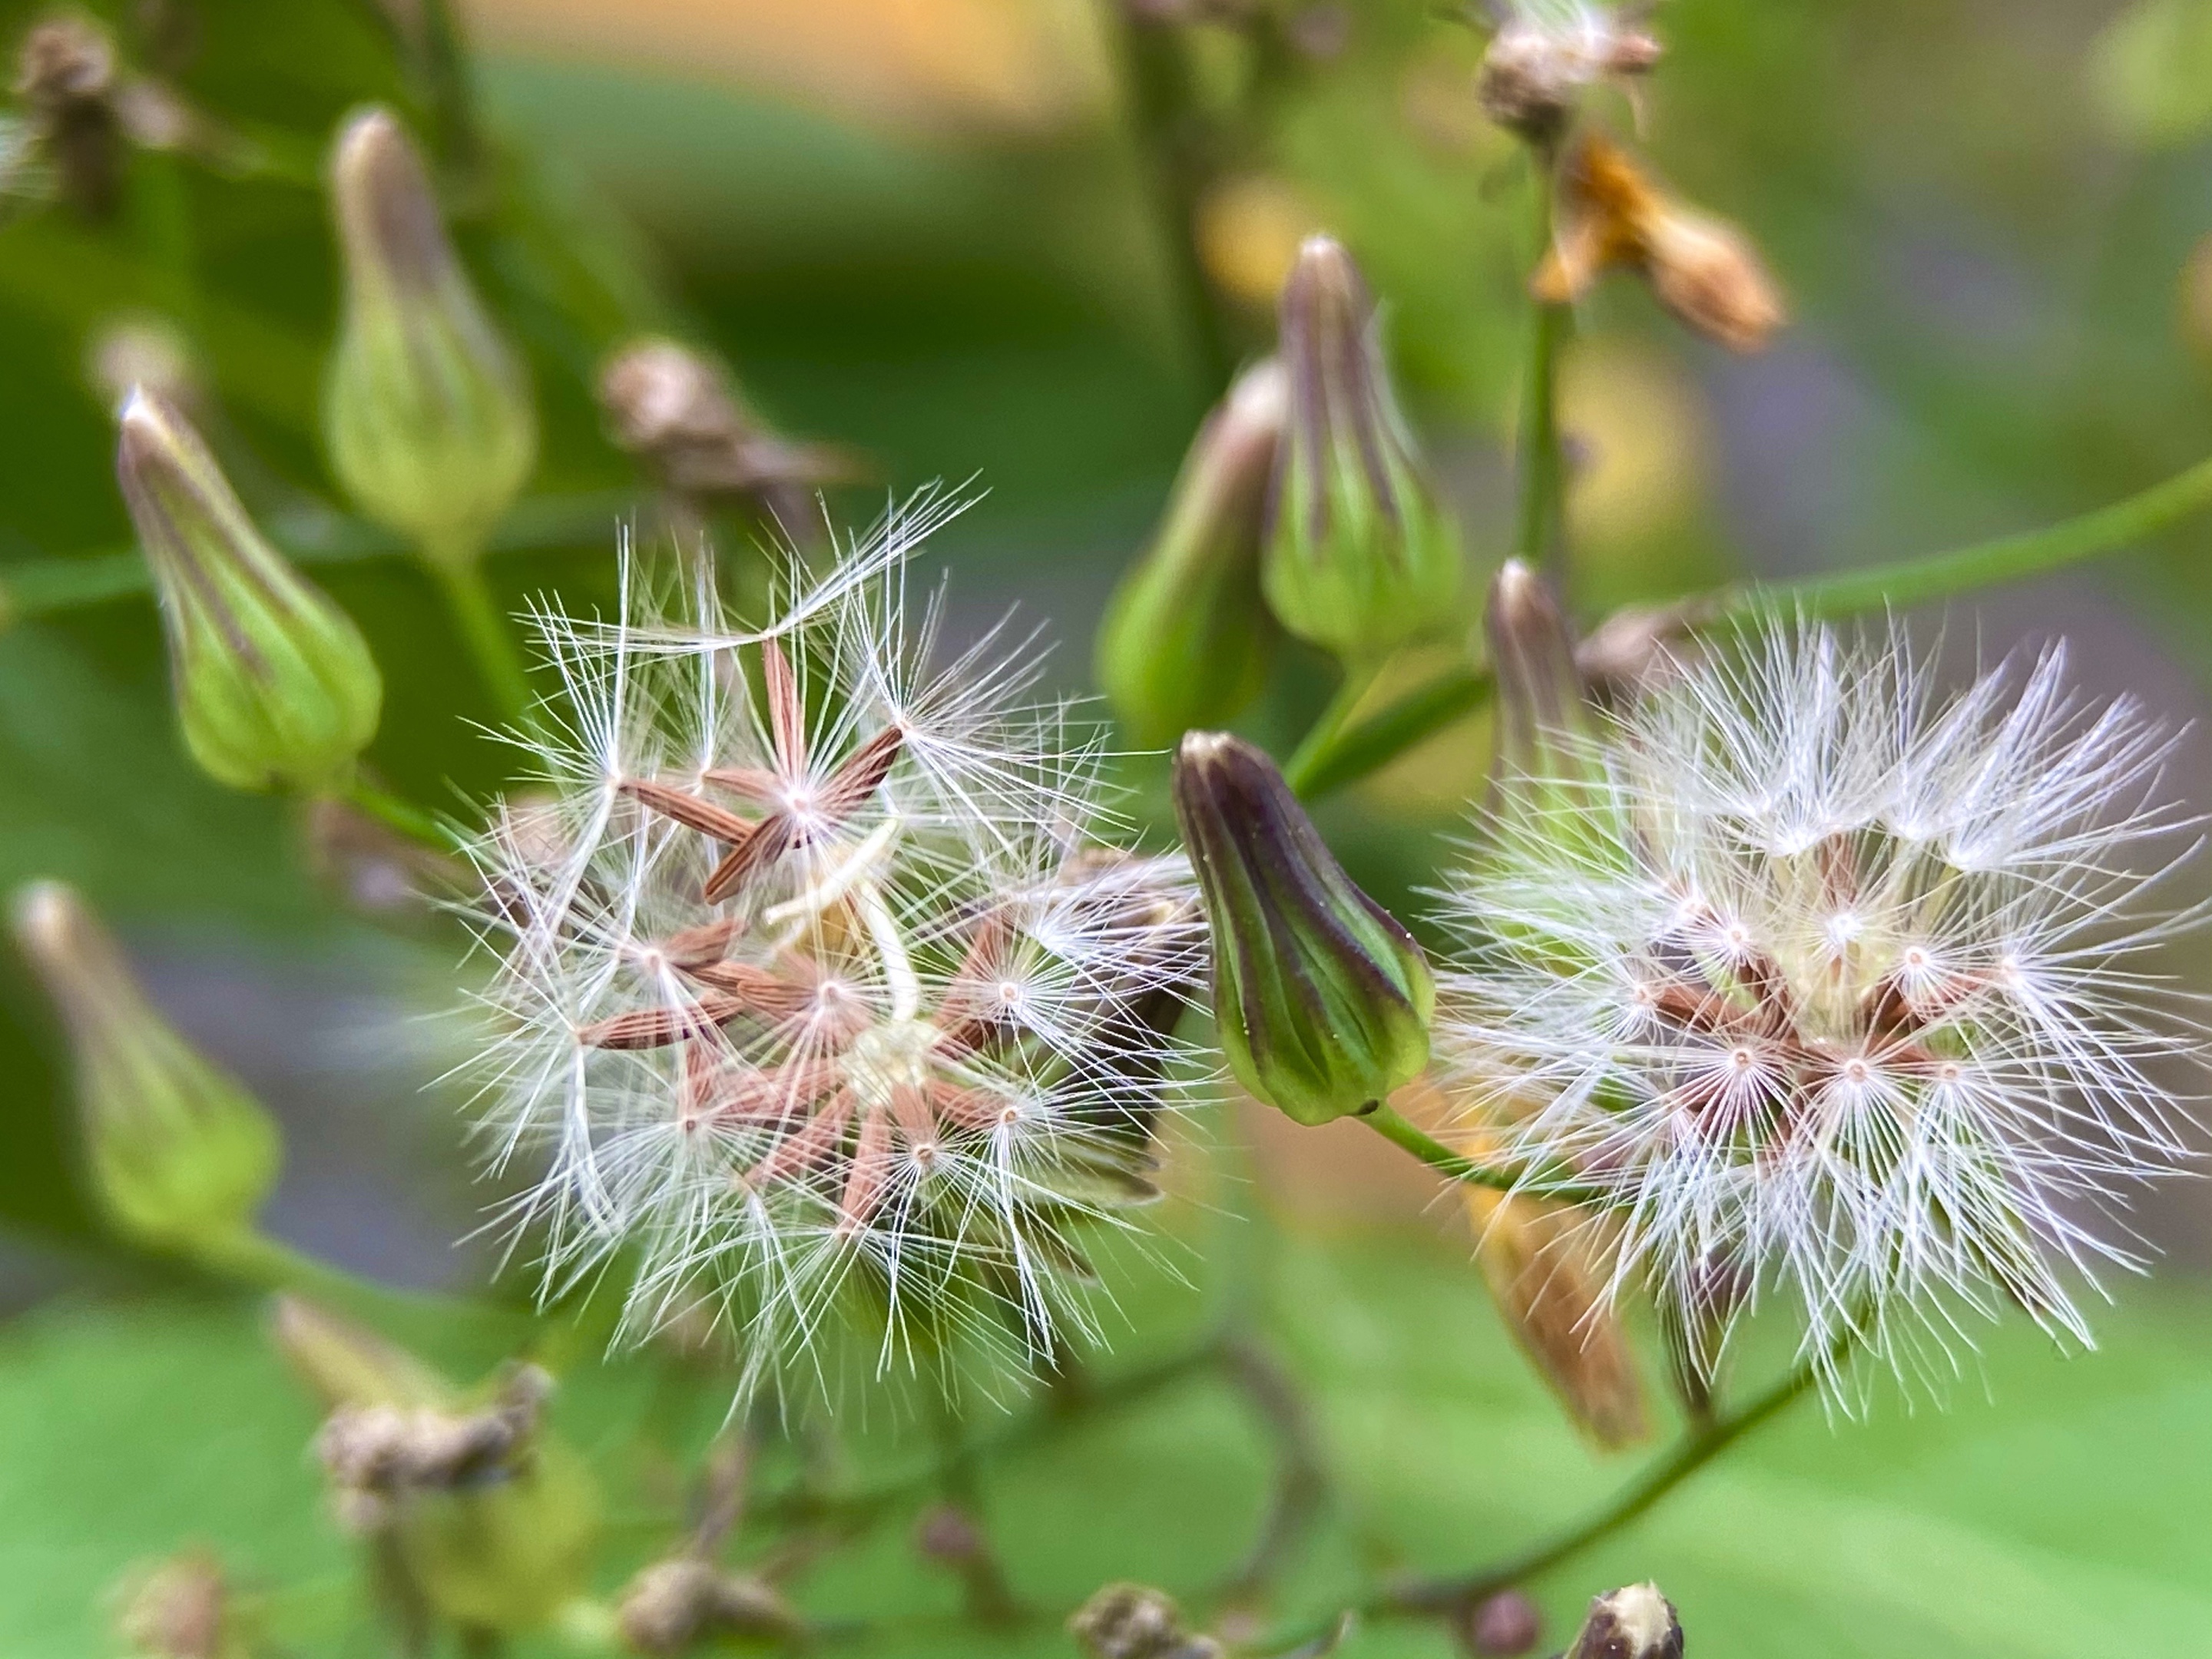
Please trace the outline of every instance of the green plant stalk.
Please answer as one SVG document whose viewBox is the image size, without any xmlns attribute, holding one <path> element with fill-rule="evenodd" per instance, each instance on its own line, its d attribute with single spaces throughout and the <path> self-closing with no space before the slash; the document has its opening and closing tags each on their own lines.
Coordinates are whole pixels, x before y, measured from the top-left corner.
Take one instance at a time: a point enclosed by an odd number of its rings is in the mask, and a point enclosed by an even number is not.
<svg viewBox="0 0 2212 1659">
<path fill-rule="evenodd" d="M 1559 362 L 1573 325 L 1571 308 L 1532 301 L 1516 445 L 1518 489 L 1515 549 L 1519 558 L 1563 580 L 1565 574 L 1565 465 L 1558 420 L 1557 390 Z M 1541 148 L 1531 148 L 1536 258 L 1542 258 L 1553 237 L 1552 161 Z"/>
<path fill-rule="evenodd" d="M 1713 595 L 1711 621 L 1775 612 L 1826 620 L 1888 607 L 1903 609 L 2029 577 L 2119 550 L 2212 507 L 2212 459 L 2208 459 L 2133 496 L 2044 529 L 2003 537 L 1939 553 L 1790 583 L 1735 585 Z M 1454 668 L 1340 735 L 1310 759 L 1296 782 L 1301 794 L 1311 799 L 1358 781 L 1486 702 L 1493 687 L 1486 665 Z"/>
<path fill-rule="evenodd" d="M 441 550 L 426 550 L 423 562 L 439 585 L 451 616 L 485 684 L 492 693 L 502 715 L 517 726 L 527 722 L 531 696 L 525 665 L 507 617 L 501 612 L 486 580 L 479 557 L 450 556 Z"/>
<path fill-rule="evenodd" d="M 1283 771 L 1293 791 L 1304 795 L 1307 791 L 1304 780 L 1310 768 L 1328 753 L 1355 711 L 1374 685 L 1382 664 L 1344 664 L 1342 677 L 1330 700 L 1306 732 Z"/>
<path fill-rule="evenodd" d="M 343 799 L 398 834 L 431 850 L 447 854 L 465 847 L 465 838 L 440 823 L 433 815 L 407 800 L 374 785 L 357 773 L 341 792 Z"/>
<path fill-rule="evenodd" d="M 1384 1103 L 1376 1103 L 1358 1115 L 1358 1119 L 1449 1180 L 1463 1184 L 1509 1193 L 1527 1189 L 1532 1176 L 1544 1177 L 1552 1172 L 1518 1166 L 1491 1166 L 1454 1152 Z M 1597 1201 L 1602 1195 L 1545 1179 L 1540 1195 L 1569 1203 Z"/>
<path fill-rule="evenodd" d="M 195 1250 L 190 1259 L 211 1273 L 258 1289 L 295 1294 L 317 1304 L 381 1324 L 396 1316 L 414 1321 L 495 1320 L 520 1326 L 526 1316 L 502 1308 L 433 1293 L 396 1289 L 352 1274 L 258 1231 L 246 1231 Z"/>
</svg>

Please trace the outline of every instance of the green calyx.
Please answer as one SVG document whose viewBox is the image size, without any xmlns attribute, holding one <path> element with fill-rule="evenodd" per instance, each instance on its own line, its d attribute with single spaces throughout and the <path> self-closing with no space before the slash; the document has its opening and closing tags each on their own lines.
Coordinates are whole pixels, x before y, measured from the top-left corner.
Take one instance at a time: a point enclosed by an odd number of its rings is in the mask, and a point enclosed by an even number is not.
<svg viewBox="0 0 2212 1659">
<path fill-rule="evenodd" d="M 322 789 L 341 781 L 378 729 L 382 702 L 382 680 L 368 646 L 349 617 L 283 559 L 255 527 L 201 439 L 172 405 L 144 390 L 134 394 L 120 415 L 118 476 L 159 594 L 179 718 L 188 750 L 204 770 L 222 783 L 244 789 Z"/>
<path fill-rule="evenodd" d="M 1427 1062 L 1435 986 L 1423 952 L 1407 930 L 1350 881 L 1295 799 L 1273 762 L 1255 747 L 1224 733 L 1193 732 L 1183 741 L 1176 768 L 1174 790 L 1178 821 L 1206 901 L 1212 946 L 1214 1009 L 1219 1041 L 1238 1079 L 1254 1094 L 1309 1126 L 1362 1111 L 1418 1075 Z"/>
<path fill-rule="evenodd" d="M 1456 526 L 1431 490 L 1414 441 L 1399 410 L 1378 343 L 1373 304 L 1355 266 L 1340 246 L 1323 237 L 1309 240 L 1283 289 L 1279 339 L 1288 383 L 1288 418 L 1271 492 L 1261 583 L 1268 605 L 1286 629 L 1344 658 L 1371 659 L 1419 635 L 1437 632 L 1449 623 L 1461 591 L 1462 559 Z"/>
<path fill-rule="evenodd" d="M 331 162 L 331 186 L 344 273 L 343 314 L 325 389 L 325 433 L 332 469 L 366 515 L 407 536 L 433 559 L 465 562 L 476 557 L 495 522 L 520 493 L 536 462 L 537 419 L 522 365 L 496 331 L 453 251 L 423 166 L 404 130 L 388 112 L 373 108 L 355 114 L 343 129 Z"/>
</svg>

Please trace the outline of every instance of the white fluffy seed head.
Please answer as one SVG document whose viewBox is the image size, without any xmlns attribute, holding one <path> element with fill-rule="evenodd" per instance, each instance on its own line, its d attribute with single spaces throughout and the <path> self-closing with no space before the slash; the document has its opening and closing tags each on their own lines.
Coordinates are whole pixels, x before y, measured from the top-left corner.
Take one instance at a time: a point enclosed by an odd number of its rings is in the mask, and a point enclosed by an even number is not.
<svg viewBox="0 0 2212 1659">
<path fill-rule="evenodd" d="M 1898 628 L 1849 641 L 1822 626 L 1765 623 L 1650 688 L 1577 750 L 1575 779 L 1506 780 L 1441 898 L 1462 949 L 1438 1015 L 1438 1047 L 1466 1109 L 1498 1128 L 1531 1186 L 1583 1193 L 1614 1255 L 1613 1291 L 1646 1288 L 1709 1362 L 1738 1310 L 1778 1291 L 1802 1313 L 1808 1356 L 1870 1346 L 1903 1372 L 1932 1373 L 1952 1360 L 1961 1315 L 2015 1301 L 2052 1332 L 2089 1340 L 2073 1297 L 2100 1265 L 2135 1265 L 2111 1224 L 2122 1190 L 2180 1160 L 2200 1043 L 2190 1003 L 2158 977 L 2148 953 L 2196 916 L 2159 908 L 2149 891 L 2192 850 L 2190 820 L 2161 793 L 2174 735 L 2127 702 L 2097 707 L 2068 688 L 2063 647 L 2008 663 L 1946 700 Z"/>
<path fill-rule="evenodd" d="M 546 649 L 566 688 L 527 739 L 544 787 L 511 799 L 476 853 L 487 893 L 477 921 L 495 961 L 478 1077 L 489 1162 L 544 1166 L 506 1218 L 545 1251 L 549 1291 L 620 1261 L 629 1278 L 628 1335 L 704 1313 L 731 1327 L 750 1386 L 831 1370 L 856 1331 L 875 1368 L 989 1351 L 998 1362 L 1036 1358 L 1064 1322 L 1087 1322 L 1078 1231 L 1147 1196 L 1151 1131 L 1173 1056 L 1168 1032 L 1200 964 L 1204 933 L 1186 864 L 1103 845 L 1097 748 L 1033 695 L 1035 657 L 994 637 L 935 666 L 939 605 L 908 606 L 903 562 L 939 514 L 928 501 L 889 520 L 811 586 L 797 580 L 765 627 L 739 628 L 704 591 L 672 623 L 629 598 L 614 623 L 541 617 Z"/>
</svg>

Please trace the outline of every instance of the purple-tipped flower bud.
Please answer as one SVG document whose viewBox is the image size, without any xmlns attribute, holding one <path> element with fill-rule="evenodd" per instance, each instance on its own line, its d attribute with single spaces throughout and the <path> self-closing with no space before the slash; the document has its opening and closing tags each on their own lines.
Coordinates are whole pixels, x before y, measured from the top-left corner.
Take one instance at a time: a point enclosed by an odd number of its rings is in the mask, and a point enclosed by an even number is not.
<svg viewBox="0 0 2212 1659">
<path fill-rule="evenodd" d="M 1435 987 L 1425 956 L 1407 930 L 1353 884 L 1323 842 L 1273 762 L 1258 749 L 1225 733 L 1193 732 L 1184 739 L 1175 769 L 1174 796 L 1182 835 L 1204 896 L 1212 937 L 1214 1010 L 1219 1042 L 1239 1079 L 1251 1092 L 1303 1124 L 1316 1124 L 1370 1107 L 1419 1073 L 1426 1063 Z"/>
<path fill-rule="evenodd" d="M 1268 487 L 1285 421 L 1287 380 L 1280 364 L 1270 358 L 1245 371 L 1200 428 L 1177 476 L 1157 539 L 1121 583 L 1100 629 L 1096 653 L 1099 682 L 1132 741 L 1143 747 L 1169 743 L 1189 727 L 1228 720 L 1252 698 L 1265 680 L 1273 631 L 1258 591 L 1261 538 Z"/>
<path fill-rule="evenodd" d="M 1586 762 L 1590 722 L 1572 634 L 1547 580 L 1522 560 L 1507 560 L 1492 580 L 1484 619 L 1497 685 L 1495 754 L 1498 775 L 1553 781 L 1565 779 Z"/>
<path fill-rule="evenodd" d="M 381 677 L 362 637 L 345 614 L 287 562 L 258 531 L 201 439 L 173 406 L 141 389 L 120 412 L 118 477 L 159 593 L 179 722 L 191 755 L 216 780 L 238 788 L 323 788 L 343 777 L 376 732 L 381 710 Z"/>
<path fill-rule="evenodd" d="M 385 109 L 369 108 L 350 117 L 338 137 L 330 180 L 344 271 L 344 310 L 325 391 L 325 425 L 331 465 L 342 483 L 366 515 L 409 537 L 433 560 L 462 563 L 477 556 L 492 526 L 525 484 L 537 454 L 536 416 L 522 365 L 499 335 L 453 252 L 422 162 L 398 121 Z"/>
<path fill-rule="evenodd" d="M 1565 1659 L 1684 1659 L 1684 1635 L 1676 1611 L 1654 1583 L 1629 1586 L 1594 1599 L 1584 1622 Z"/>
<path fill-rule="evenodd" d="M 1414 440 L 1399 410 L 1382 356 L 1374 305 L 1353 261 L 1340 244 L 1324 236 L 1307 240 L 1285 285 L 1280 303 L 1279 347 L 1289 380 L 1287 428 L 1276 462 L 1261 580 L 1268 604 L 1287 630 L 1346 658 L 1370 658 L 1448 622 L 1461 587 L 1462 556 L 1455 526 L 1433 494 Z"/>
<path fill-rule="evenodd" d="M 148 1001 L 118 947 L 74 890 L 58 882 L 40 882 L 21 890 L 15 902 L 14 927 L 19 946 L 58 1008 L 69 1033 L 85 1151 L 94 1195 L 118 1232 L 139 1243 L 189 1253 L 220 1248 L 246 1231 L 274 1184 L 281 1158 L 280 1136 L 264 1109 L 242 1086 L 192 1048 Z"/>
</svg>

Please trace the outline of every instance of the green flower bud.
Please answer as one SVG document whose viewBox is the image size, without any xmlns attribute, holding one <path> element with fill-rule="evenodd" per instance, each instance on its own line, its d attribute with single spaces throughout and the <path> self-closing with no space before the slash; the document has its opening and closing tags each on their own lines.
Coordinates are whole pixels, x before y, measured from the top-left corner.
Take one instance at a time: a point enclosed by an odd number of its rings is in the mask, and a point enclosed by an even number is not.
<svg viewBox="0 0 2212 1659">
<path fill-rule="evenodd" d="M 381 708 L 381 679 L 364 640 L 344 613 L 290 566 L 258 532 L 200 438 L 173 407 L 141 389 L 121 411 L 118 477 L 159 593 L 179 717 L 189 751 L 205 771 L 222 783 L 245 789 L 324 787 L 342 778 L 376 732 Z"/>
<path fill-rule="evenodd" d="M 1423 952 L 1403 927 L 1352 884 L 1294 798 L 1274 763 L 1256 748 L 1225 733 L 1192 732 L 1181 745 L 1173 784 L 1178 820 L 1205 899 L 1212 939 L 1213 1004 L 1219 1042 L 1245 1088 L 1301 1123 L 1317 1124 L 1369 1108 L 1416 1076 L 1426 1064 L 1435 987 Z"/>
<path fill-rule="evenodd" d="M 476 1389 L 463 1391 L 421 1360 L 383 1339 L 294 1297 L 279 1299 L 274 1332 L 277 1346 L 329 1411 L 315 1443 L 341 1525 L 373 1545 L 387 1569 L 403 1574 L 409 1598 L 453 1626 L 510 1633 L 544 1626 L 584 1589 L 598 1540 L 598 1492 L 581 1456 L 544 1429 L 543 1419 L 553 1380 L 534 1365 L 505 1366 Z"/>
<path fill-rule="evenodd" d="M 1228 720 L 1257 693 L 1266 677 L 1273 629 L 1258 593 L 1259 553 L 1267 492 L 1284 422 L 1286 381 L 1281 365 L 1270 358 L 1246 371 L 1201 427 L 1178 474 L 1157 539 L 1118 587 L 1097 636 L 1097 666 L 1100 684 L 1133 743 L 1150 747 L 1170 742 L 1188 727 Z"/>
<path fill-rule="evenodd" d="M 22 952 L 55 1002 L 69 1031 L 87 1159 L 94 1194 L 118 1233 L 138 1243 L 190 1254 L 225 1243 L 247 1229 L 274 1184 L 282 1157 L 279 1133 L 264 1109 L 242 1086 L 193 1048 L 149 1004 L 117 946 L 74 890 L 58 882 L 40 882 L 21 890 L 14 905 L 14 931 Z"/>
<path fill-rule="evenodd" d="M 477 556 L 490 529 L 526 483 L 537 453 L 536 418 L 523 367 L 496 331 L 451 248 L 424 167 L 402 127 L 388 112 L 372 107 L 351 116 L 341 131 L 331 163 L 331 186 L 344 270 L 344 311 L 325 390 L 325 425 L 331 465 L 340 482 L 366 515 L 409 537 L 433 559 L 464 563 Z"/>
<path fill-rule="evenodd" d="M 1261 579 L 1267 600 L 1286 629 L 1346 659 L 1370 658 L 1449 623 L 1461 586 L 1462 556 L 1455 526 L 1429 486 L 1414 440 L 1398 410 L 1382 355 L 1374 306 L 1358 271 L 1341 246 L 1324 236 L 1306 241 L 1282 292 L 1279 319 L 1280 349 L 1289 379 L 1287 430 L 1276 462 Z"/>
</svg>

